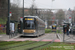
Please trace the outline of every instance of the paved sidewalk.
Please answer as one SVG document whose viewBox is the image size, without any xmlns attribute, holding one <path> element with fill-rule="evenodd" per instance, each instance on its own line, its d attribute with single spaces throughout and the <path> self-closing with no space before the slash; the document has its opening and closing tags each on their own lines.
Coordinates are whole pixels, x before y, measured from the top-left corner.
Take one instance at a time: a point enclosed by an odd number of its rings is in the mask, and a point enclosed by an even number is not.
<svg viewBox="0 0 75 50">
<path fill-rule="evenodd" d="M 17 36 L 13 36 L 11 39 L 10 36 L 5 34 L 0 34 L 0 41 L 3 41 L 16 38 L 22 35 L 23 34 L 18 34 Z"/>
<path fill-rule="evenodd" d="M 65 34 L 64 35 L 63 37 L 63 34 L 57 33 L 59 34 L 57 34 L 59 39 L 60 39 L 61 42 L 63 42 L 75 43 L 75 35 L 70 34 L 69 36 Z M 64 37 L 64 41 L 63 40 Z"/>
<path fill-rule="evenodd" d="M 8 40 L 9 39 L 9 35 L 3 34 L 1 34 L 0 37 L 0 41 Z"/>
</svg>

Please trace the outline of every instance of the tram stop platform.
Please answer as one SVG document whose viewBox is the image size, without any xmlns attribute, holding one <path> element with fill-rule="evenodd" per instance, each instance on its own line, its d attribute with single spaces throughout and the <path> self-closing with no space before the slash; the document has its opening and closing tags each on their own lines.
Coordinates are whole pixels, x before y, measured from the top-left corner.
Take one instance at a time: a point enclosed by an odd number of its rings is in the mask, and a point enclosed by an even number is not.
<svg viewBox="0 0 75 50">
<path fill-rule="evenodd" d="M 6 41 L 7 40 L 16 38 L 22 35 L 23 34 L 18 34 L 17 36 L 13 36 L 4 34 L 0 34 L 0 41 Z"/>
<path fill-rule="evenodd" d="M 75 35 L 71 34 L 68 35 L 64 34 L 57 33 L 58 37 L 59 38 L 61 42 L 71 43 L 75 43 Z"/>
<path fill-rule="evenodd" d="M 8 40 L 9 39 L 9 35 L 4 34 L 0 34 L 0 41 Z"/>
</svg>

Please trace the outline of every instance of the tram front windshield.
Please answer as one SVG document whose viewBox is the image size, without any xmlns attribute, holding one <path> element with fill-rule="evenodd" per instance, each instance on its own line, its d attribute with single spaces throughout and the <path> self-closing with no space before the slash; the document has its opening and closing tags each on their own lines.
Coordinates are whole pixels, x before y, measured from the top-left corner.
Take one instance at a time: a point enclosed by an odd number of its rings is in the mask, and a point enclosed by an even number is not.
<svg viewBox="0 0 75 50">
<path fill-rule="evenodd" d="M 35 25 L 34 20 L 26 20 L 23 22 L 24 26 L 23 24 L 24 27 L 22 28 L 27 29 L 35 29 Z"/>
</svg>

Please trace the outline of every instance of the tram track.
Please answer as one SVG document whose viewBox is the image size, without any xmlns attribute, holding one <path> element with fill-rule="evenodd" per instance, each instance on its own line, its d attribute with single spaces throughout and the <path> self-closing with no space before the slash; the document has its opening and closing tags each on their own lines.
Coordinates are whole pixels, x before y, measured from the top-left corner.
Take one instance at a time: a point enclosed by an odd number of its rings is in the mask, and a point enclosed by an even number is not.
<svg viewBox="0 0 75 50">
<path fill-rule="evenodd" d="M 27 45 L 30 44 L 36 43 L 36 41 L 34 42 L 29 43 L 16 46 L 4 48 L 1 48 L 0 50 L 4 50 L 14 48 Z"/>
<path fill-rule="evenodd" d="M 48 43 L 27 49 L 26 50 L 32 50 L 36 48 L 42 47 L 53 43 L 55 41 L 53 40 L 52 42 L 48 42 Z M 25 50 L 25 49 L 24 50 Z"/>
<path fill-rule="evenodd" d="M 29 45 L 31 45 L 35 43 L 39 43 L 40 41 L 45 40 L 43 39 L 47 37 L 45 35 L 45 37 L 39 40 L 39 41 L 30 42 L 23 44 L 25 43 L 23 43 L 19 45 L 8 47 L 4 48 L 0 48 L 0 50 L 6 50 L 15 48 L 24 46 Z M 43 44 L 33 47 L 27 49 L 25 50 L 30 50 L 41 47 L 49 44 L 53 43 L 55 39 L 47 43 Z M 33 37 L 33 39 L 34 39 L 34 38 Z M 13 44 L 14 44 L 14 43 L 13 42 Z M 16 44 L 17 44 L 17 43 L 16 42 Z M 25 49 L 25 48 L 24 47 L 24 49 Z"/>
<path fill-rule="evenodd" d="M 39 40 L 38 42 L 36 41 L 29 43 L 16 46 L 4 48 L 0 48 L 0 50 L 5 50 L 18 47 L 24 46 L 36 43 L 40 42 Z M 53 41 L 51 42 L 47 42 L 49 43 L 44 44 L 34 47 L 27 49 L 25 50 L 32 50 L 32 49 L 40 47 L 53 43 Z"/>
<path fill-rule="evenodd" d="M 16 46 L 11 47 L 1 48 L 0 50 L 4 50 L 14 48 L 24 46 L 36 43 L 41 41 L 46 37 L 43 38 L 38 41 L 30 42 L 32 43 L 23 44 Z"/>
<path fill-rule="evenodd" d="M 3 42 L 0 44 L 1 46 L 6 45 L 18 43 L 22 43 L 20 42 L 12 42 L 4 44 L 3 43 L 5 42 Z"/>
<path fill-rule="evenodd" d="M 1 48 L 0 50 L 4 50 L 14 48 L 22 46 L 25 46 L 30 44 L 37 43 L 37 41 L 35 41 L 30 43 L 24 44 L 23 44 L 16 46 L 4 48 Z"/>
</svg>

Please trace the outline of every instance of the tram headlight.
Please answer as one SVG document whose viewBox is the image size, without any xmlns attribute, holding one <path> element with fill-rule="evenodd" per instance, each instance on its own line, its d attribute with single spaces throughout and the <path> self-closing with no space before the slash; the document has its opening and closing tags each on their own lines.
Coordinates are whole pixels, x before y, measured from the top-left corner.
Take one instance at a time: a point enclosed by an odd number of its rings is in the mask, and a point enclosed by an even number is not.
<svg viewBox="0 0 75 50">
<path fill-rule="evenodd" d="M 33 31 L 36 32 L 36 30 Z"/>
<path fill-rule="evenodd" d="M 23 31 L 24 33 L 24 30 Z"/>
</svg>

